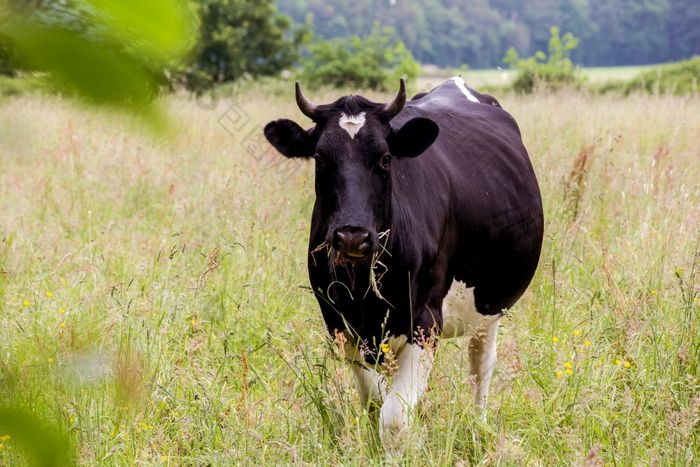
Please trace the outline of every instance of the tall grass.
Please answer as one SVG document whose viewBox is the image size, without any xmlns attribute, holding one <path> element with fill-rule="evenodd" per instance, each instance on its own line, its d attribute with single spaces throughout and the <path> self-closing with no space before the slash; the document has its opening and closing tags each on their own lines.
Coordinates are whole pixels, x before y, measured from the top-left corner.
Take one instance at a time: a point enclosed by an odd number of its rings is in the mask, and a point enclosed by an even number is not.
<svg viewBox="0 0 700 467">
<path fill-rule="evenodd" d="M 383 458 L 371 420 L 359 406 L 349 370 L 329 344 L 305 272 L 307 231 L 313 199 L 313 168 L 289 165 L 246 136 L 270 119 L 290 115 L 306 125 L 289 95 L 268 95 L 264 89 L 253 88 L 235 99 L 206 105 L 178 97 L 169 105 L 181 128 L 173 142 L 158 142 L 128 132 L 119 120 L 30 96 L 6 101 L 0 107 L 0 404 L 26 409 L 69 436 L 80 462 L 89 465 L 181 465 L 381 463 Z M 524 97 L 506 96 L 500 100 L 519 122 L 542 188 L 548 224 L 540 268 L 529 290 L 503 322 L 487 423 L 481 423 L 473 405 L 463 341 L 441 341 L 428 392 L 417 423 L 423 443 L 407 453 L 408 464 L 698 464 L 699 458 L 700 382 L 698 378 L 700 288 L 700 100 L 674 97 L 604 97 L 579 94 L 540 94 Z M 22 456 L 17 439 L 0 440 L 0 465 L 15 465 Z M 319 95 L 313 100 L 328 101 L 337 96 Z"/>
</svg>

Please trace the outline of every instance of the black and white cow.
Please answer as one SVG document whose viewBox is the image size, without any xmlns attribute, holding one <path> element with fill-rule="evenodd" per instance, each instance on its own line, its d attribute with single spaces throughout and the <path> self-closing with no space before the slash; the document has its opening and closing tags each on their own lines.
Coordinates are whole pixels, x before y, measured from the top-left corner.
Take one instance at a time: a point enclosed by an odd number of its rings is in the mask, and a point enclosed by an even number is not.
<svg viewBox="0 0 700 467">
<path fill-rule="evenodd" d="M 407 102 L 403 79 L 397 97 L 386 105 L 350 94 L 324 106 L 311 103 L 296 84 L 296 99 L 300 110 L 316 124 L 308 131 L 287 118 L 271 122 L 263 129 L 268 141 L 286 157 L 314 158 L 316 202 L 312 214 L 308 266 L 310 280 L 330 335 L 344 342 L 346 356 L 351 362 L 362 403 L 376 401 L 382 405 L 379 414 L 380 437 L 387 448 L 398 449 L 411 422 L 413 410 L 426 389 L 433 358 L 435 337 L 469 336 L 470 373 L 474 378 L 477 404 L 484 407 L 496 358 L 496 339 L 500 316 L 518 300 L 531 281 L 539 260 L 543 234 L 543 212 L 538 184 L 515 119 L 492 97 L 469 88 L 458 76 Z M 378 369 L 389 354 L 397 370 L 389 384 Z"/>
</svg>

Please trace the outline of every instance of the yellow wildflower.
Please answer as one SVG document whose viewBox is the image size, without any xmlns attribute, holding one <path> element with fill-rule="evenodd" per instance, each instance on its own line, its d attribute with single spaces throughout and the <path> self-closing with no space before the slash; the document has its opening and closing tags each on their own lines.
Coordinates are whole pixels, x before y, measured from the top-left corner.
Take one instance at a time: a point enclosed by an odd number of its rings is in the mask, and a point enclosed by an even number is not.
<svg viewBox="0 0 700 467">
<path fill-rule="evenodd" d="M 626 368 L 630 368 L 632 366 L 630 362 L 626 361 L 625 362 L 624 360 L 623 365 Z"/>
<path fill-rule="evenodd" d="M 161 461 L 165 462 L 166 460 L 167 462 L 167 456 L 163 455 L 162 457 L 161 455 Z"/>
<path fill-rule="evenodd" d="M 561 370 L 557 370 L 555 373 L 555 374 L 557 378 L 561 378 L 563 375 L 563 371 Z"/>
<path fill-rule="evenodd" d="M 0 442 L 4 442 L 3 443 L 11 439 L 11 436 L 9 435 L 1 435 L 0 438 Z"/>
<path fill-rule="evenodd" d="M 65 309 L 61 307 L 61 309 L 60 307 L 58 311 L 61 315 L 65 314 Z"/>
<path fill-rule="evenodd" d="M 570 361 L 566 361 L 564 364 L 564 367 L 568 369 L 574 368 L 573 367 L 573 366 L 571 362 Z"/>
<path fill-rule="evenodd" d="M 694 297 L 693 298 L 693 303 L 697 303 L 700 302 L 700 297 L 696 296 Z"/>
<path fill-rule="evenodd" d="M 652 289 L 650 292 L 650 294 L 652 297 L 656 296 L 658 292 L 657 291 L 656 289 Z"/>
<path fill-rule="evenodd" d="M 196 318 L 192 318 L 191 321 L 192 328 L 193 327 L 195 327 L 197 323 Z"/>
<path fill-rule="evenodd" d="M 29 307 L 31 304 L 32 303 L 28 300 L 24 300 L 23 302 L 23 306 L 25 307 Z"/>
<path fill-rule="evenodd" d="M 62 322 L 58 325 L 62 328 L 65 328 L 66 326 L 65 322 Z"/>
<path fill-rule="evenodd" d="M 615 365 L 620 365 L 622 362 L 623 361 L 619 359 L 615 359 Z"/>
<path fill-rule="evenodd" d="M 389 351 L 389 347 L 388 343 L 383 343 L 380 348 L 382 353 L 388 353 Z"/>
<path fill-rule="evenodd" d="M 49 291 L 47 291 L 46 294 L 47 297 L 50 298 L 53 296 L 53 293 Z"/>
<path fill-rule="evenodd" d="M 587 338 L 583 341 L 584 346 L 589 347 L 591 345 L 591 341 Z"/>
<path fill-rule="evenodd" d="M 567 375 L 571 375 L 573 374 L 573 370 L 571 368 L 567 368 L 565 371 L 565 372 Z"/>
<path fill-rule="evenodd" d="M 583 332 L 579 329 L 575 329 L 572 334 L 577 337 L 581 335 L 582 333 Z"/>
<path fill-rule="evenodd" d="M 552 336 L 552 344 L 553 342 L 555 344 L 559 342 L 559 338 L 556 336 Z"/>
<path fill-rule="evenodd" d="M 1 442 L 0 444 L 0 450 L 1 452 L 4 448 L 4 446 Z"/>
<path fill-rule="evenodd" d="M 54 362 L 54 358 L 52 357 L 48 357 L 47 362 L 48 360 L 49 365 L 50 364 Z"/>
</svg>

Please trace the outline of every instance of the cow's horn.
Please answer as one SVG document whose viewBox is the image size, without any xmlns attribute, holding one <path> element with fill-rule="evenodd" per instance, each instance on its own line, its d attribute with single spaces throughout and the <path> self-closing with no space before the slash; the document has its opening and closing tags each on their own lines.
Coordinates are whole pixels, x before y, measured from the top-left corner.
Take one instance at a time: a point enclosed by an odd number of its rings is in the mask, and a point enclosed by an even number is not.
<svg viewBox="0 0 700 467">
<path fill-rule="evenodd" d="M 385 122 L 387 122 L 394 118 L 403 108 L 405 104 L 406 100 L 406 91 L 405 82 L 403 78 L 400 81 L 400 86 L 399 91 L 395 98 L 390 102 L 385 105 L 380 112 L 380 119 Z"/>
<path fill-rule="evenodd" d="M 315 121 L 317 116 L 317 110 L 318 106 L 305 97 L 301 89 L 299 81 L 297 81 L 295 85 L 296 100 L 299 108 L 304 115 Z"/>
</svg>

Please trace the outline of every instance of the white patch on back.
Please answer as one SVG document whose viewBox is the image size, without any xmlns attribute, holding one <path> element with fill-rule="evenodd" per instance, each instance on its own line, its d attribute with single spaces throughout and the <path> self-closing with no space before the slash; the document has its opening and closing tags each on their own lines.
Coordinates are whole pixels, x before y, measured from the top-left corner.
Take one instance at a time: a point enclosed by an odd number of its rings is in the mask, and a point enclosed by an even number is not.
<svg viewBox="0 0 700 467">
<path fill-rule="evenodd" d="M 354 139 L 354 137 L 360 130 L 364 126 L 365 122 L 365 112 L 363 112 L 358 115 L 351 115 L 349 116 L 342 112 L 339 122 L 339 126 L 343 129 L 350 135 L 351 139 Z"/>
<path fill-rule="evenodd" d="M 460 76 L 456 76 L 451 78 L 457 86 L 470 102 L 481 103 L 469 90 L 466 86 L 465 81 Z"/>
<path fill-rule="evenodd" d="M 474 287 L 467 288 L 461 281 L 454 280 L 448 293 L 443 302 L 443 324 L 442 337 L 447 338 L 466 336 L 472 336 L 477 330 L 482 329 L 501 315 L 483 315 L 477 311 L 475 306 L 474 291 Z"/>
</svg>

